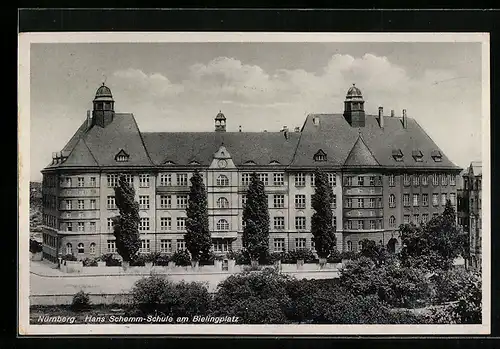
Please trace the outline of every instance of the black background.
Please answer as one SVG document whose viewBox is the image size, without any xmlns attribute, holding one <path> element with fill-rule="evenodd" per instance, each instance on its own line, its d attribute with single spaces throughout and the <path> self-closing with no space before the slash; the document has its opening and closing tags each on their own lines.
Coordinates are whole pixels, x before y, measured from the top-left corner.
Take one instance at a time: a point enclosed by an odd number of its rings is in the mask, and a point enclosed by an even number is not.
<svg viewBox="0 0 500 349">
<path fill-rule="evenodd" d="M 495 172 L 497 162 L 496 156 L 495 137 L 498 94 L 498 59 L 500 15 L 499 11 L 467 10 L 328 10 L 273 9 L 208 9 L 160 10 L 138 9 L 131 10 L 119 9 L 106 10 L 102 9 L 20 9 L 17 13 L 11 12 L 6 21 L 17 19 L 18 32 L 95 31 L 178 31 L 327 32 L 490 32 L 491 102 L 491 191 L 492 217 L 494 217 L 499 195 Z M 499 346 L 493 337 L 500 335 L 497 294 L 498 290 L 497 271 L 499 263 L 495 248 L 498 244 L 496 219 L 491 220 L 491 264 L 492 268 L 491 287 L 491 336 L 465 337 L 430 337 L 422 338 L 406 336 L 376 337 L 361 336 L 355 337 L 323 337 L 299 338 L 268 336 L 237 338 L 233 336 L 201 336 L 187 343 L 174 336 L 159 338 L 135 337 L 125 343 L 125 336 L 106 337 L 90 340 L 105 343 L 93 343 L 73 338 L 51 338 L 39 339 L 20 337 L 16 340 L 18 327 L 17 320 L 17 287 L 12 294 L 13 298 L 9 303 L 4 292 L 1 304 L 3 309 L 1 334 L 6 340 L 0 347 L 6 348 L 23 347 L 42 347 L 86 348 L 99 344 L 106 348 L 121 347 L 143 348 L 185 345 L 201 347 L 210 346 L 224 347 L 259 346 L 287 347 L 291 345 L 305 348 L 340 347 L 391 346 L 398 347 L 410 345 L 421 347 L 432 345 L 443 348 L 454 347 L 473 347 L 482 348 Z M 7 225 L 2 232 L 10 239 L 14 236 L 17 226 L 12 218 L 17 214 L 17 206 L 9 207 L 4 206 L 15 201 L 6 199 L 11 192 L 17 199 L 17 194 L 10 182 L 4 180 L 0 186 L 5 199 L 0 200 Z M 2 246 L 3 269 L 13 272 L 12 280 L 17 286 L 17 242 L 12 247 Z M 4 123 L 15 122 L 16 117 L 3 115 Z M 16 66 L 11 69 L 17 81 L 17 55 L 13 60 Z M 17 168 L 17 161 L 4 168 Z M 17 37 L 11 36 L 13 44 L 17 47 Z M 17 176 L 17 170 L 12 176 L 12 182 Z M 371 342 L 359 341 L 360 337 Z M 6 313 L 7 306 L 13 312 Z M 12 114 L 17 115 L 17 107 Z"/>
</svg>

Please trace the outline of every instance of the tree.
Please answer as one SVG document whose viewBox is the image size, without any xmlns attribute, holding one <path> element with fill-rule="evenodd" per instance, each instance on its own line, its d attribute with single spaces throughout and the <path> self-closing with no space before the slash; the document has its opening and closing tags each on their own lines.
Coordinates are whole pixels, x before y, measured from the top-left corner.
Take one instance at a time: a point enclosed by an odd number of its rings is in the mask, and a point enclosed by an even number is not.
<svg viewBox="0 0 500 349">
<path fill-rule="evenodd" d="M 311 226 L 311 232 L 313 235 L 313 239 L 317 253 L 320 258 L 327 258 L 330 253 L 336 246 L 335 230 L 333 226 L 333 216 L 331 207 L 333 200 L 333 196 L 332 189 L 329 183 L 327 175 L 323 171 L 316 169 L 315 174 L 315 192 L 312 196 L 312 207 L 315 211 L 312 217 Z"/>
<path fill-rule="evenodd" d="M 252 173 L 251 179 L 249 187 L 247 191 L 247 201 L 243 211 L 243 220 L 244 224 L 243 237 L 243 243 L 250 256 L 251 260 L 257 260 L 267 255 L 269 248 L 269 222 L 268 199 L 264 191 L 264 185 L 262 181 L 260 181 L 256 173 Z"/>
<path fill-rule="evenodd" d="M 204 258 L 208 258 L 212 242 L 209 227 L 208 211 L 207 196 L 203 180 L 199 172 L 196 170 L 191 179 L 191 184 L 188 202 L 187 212 L 186 229 L 187 232 L 184 236 L 187 250 L 190 252 L 192 260 L 197 261 Z"/>
<path fill-rule="evenodd" d="M 384 245 L 378 245 L 372 240 L 364 239 L 361 241 L 362 245 L 361 255 L 365 257 L 369 258 L 378 266 L 382 265 L 387 259 L 389 257 L 386 249 Z"/>
<path fill-rule="evenodd" d="M 116 247 L 118 252 L 125 262 L 130 262 L 137 254 L 141 245 L 140 236 L 138 228 L 140 218 L 139 213 L 139 205 L 135 200 L 135 193 L 134 188 L 127 183 L 124 175 L 121 175 L 119 179 L 119 185 L 114 189 L 115 193 L 115 198 L 116 204 L 119 210 L 119 216 L 113 217 L 114 234 L 116 238 Z"/>
</svg>

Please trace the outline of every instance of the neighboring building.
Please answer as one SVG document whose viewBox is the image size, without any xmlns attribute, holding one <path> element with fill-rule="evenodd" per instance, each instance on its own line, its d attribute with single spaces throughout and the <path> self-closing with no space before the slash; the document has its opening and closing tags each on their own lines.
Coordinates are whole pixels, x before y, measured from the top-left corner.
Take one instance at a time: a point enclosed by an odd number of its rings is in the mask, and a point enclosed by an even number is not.
<svg viewBox="0 0 500 349">
<path fill-rule="evenodd" d="M 456 175 L 461 171 L 442 152 L 416 121 L 408 117 L 404 109 L 402 117 L 385 116 L 381 107 L 378 115 L 365 115 L 363 98 L 360 90 L 353 85 L 347 92 L 343 114 L 309 114 L 302 127 L 290 132 L 286 126 L 279 132 L 226 132 L 226 118 L 220 111 L 215 118 L 215 132 L 140 132 L 132 114 L 116 113 L 110 89 L 103 85 L 97 90 L 92 111 L 61 152 L 53 154 L 53 161 L 43 170 L 44 228 L 44 257 L 55 262 L 57 256 L 72 253 L 82 258 L 116 251 L 110 218 L 117 214 L 113 188 L 117 185 L 118 173 L 124 173 L 136 190 L 137 200 L 140 204 L 142 252 L 155 251 L 168 253 L 185 247 L 184 239 L 187 198 L 191 174 L 196 168 L 202 173 L 207 188 L 210 223 L 214 252 L 222 252 L 240 248 L 243 228 L 242 215 L 246 189 L 252 172 L 258 172 L 269 198 L 271 251 L 290 250 L 297 248 L 313 248 L 310 231 L 312 214 L 311 197 L 314 192 L 314 169 L 319 167 L 328 173 L 334 196 L 333 210 L 338 250 L 358 250 L 362 239 L 367 238 L 388 246 L 389 250 L 396 251 L 400 248 L 399 224 L 425 222 L 443 211 L 447 198 L 456 204 Z"/>
<path fill-rule="evenodd" d="M 463 222 L 464 231 L 469 232 L 470 250 L 470 266 L 475 269 L 481 269 L 482 254 L 481 250 L 482 230 L 482 165 L 481 161 L 475 161 L 470 164 L 468 168 L 464 170 L 462 174 L 463 178 L 463 204 L 459 207 L 458 216 L 465 220 Z"/>
</svg>

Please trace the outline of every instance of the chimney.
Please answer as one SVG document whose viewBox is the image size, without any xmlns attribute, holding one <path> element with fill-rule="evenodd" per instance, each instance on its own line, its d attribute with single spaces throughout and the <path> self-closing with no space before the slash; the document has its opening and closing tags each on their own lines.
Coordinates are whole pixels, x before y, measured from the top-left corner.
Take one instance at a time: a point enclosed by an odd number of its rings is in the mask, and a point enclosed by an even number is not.
<svg viewBox="0 0 500 349">
<path fill-rule="evenodd" d="M 407 118 L 406 109 L 404 109 L 402 110 L 403 116 L 403 121 L 402 119 L 403 124 L 403 128 L 406 129 L 407 127 Z"/>
<path fill-rule="evenodd" d="M 57 163 L 56 158 L 57 160 L 57 154 L 56 152 L 52 152 L 52 164 L 53 164 Z"/>
<path fill-rule="evenodd" d="M 296 132 L 300 132 L 300 127 L 295 127 L 294 131 Z"/>
<path fill-rule="evenodd" d="M 239 127 L 239 132 L 242 132 L 242 129 L 240 124 Z"/>
<path fill-rule="evenodd" d="M 384 122 L 383 107 L 379 107 L 378 109 L 379 125 L 382 128 L 384 128 Z"/>
<path fill-rule="evenodd" d="M 87 129 L 90 129 L 91 125 L 92 127 L 91 111 L 89 110 L 87 110 Z"/>
<path fill-rule="evenodd" d="M 391 110 L 391 117 L 394 117 L 395 115 L 394 110 Z"/>
<path fill-rule="evenodd" d="M 319 125 L 319 117 L 315 116 L 313 118 L 313 124 L 317 126 Z"/>
</svg>

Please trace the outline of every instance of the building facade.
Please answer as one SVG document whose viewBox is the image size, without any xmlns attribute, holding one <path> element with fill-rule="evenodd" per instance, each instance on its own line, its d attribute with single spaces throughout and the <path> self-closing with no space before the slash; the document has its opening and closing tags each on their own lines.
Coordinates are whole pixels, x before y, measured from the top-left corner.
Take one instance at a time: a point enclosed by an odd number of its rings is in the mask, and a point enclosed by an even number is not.
<svg viewBox="0 0 500 349">
<path fill-rule="evenodd" d="M 311 238 L 311 197 L 314 192 L 314 170 L 319 167 L 327 173 L 333 192 L 333 217 L 339 251 L 360 249 L 360 240 L 367 238 L 396 251 L 400 248 L 399 225 L 408 222 L 423 223 L 442 212 L 448 198 L 456 205 L 456 177 L 460 169 L 451 162 L 418 124 L 403 111 L 402 117 L 384 115 L 382 107 L 377 115 L 365 115 L 362 92 L 354 85 L 347 91 L 343 114 L 309 114 L 301 128 L 290 131 L 285 126 L 280 132 L 226 132 L 226 116 L 221 111 L 215 116 L 213 132 L 140 132 L 133 115 L 115 112 L 115 102 L 109 88 L 103 85 L 97 90 L 93 103 L 93 110 L 61 151 L 53 154 L 53 160 L 43 171 L 43 244 L 45 258 L 55 262 L 60 255 L 71 254 L 83 258 L 116 252 L 111 219 L 118 214 L 115 203 L 114 190 L 120 174 L 124 174 L 135 189 L 140 208 L 141 251 L 169 253 L 185 248 L 184 234 L 190 178 L 196 169 L 202 174 L 207 189 L 210 227 L 214 252 L 221 253 L 240 248 L 243 229 L 242 213 L 251 174 L 255 172 L 264 183 L 269 202 L 270 222 L 270 251 L 280 251 L 314 247 Z"/>
</svg>

